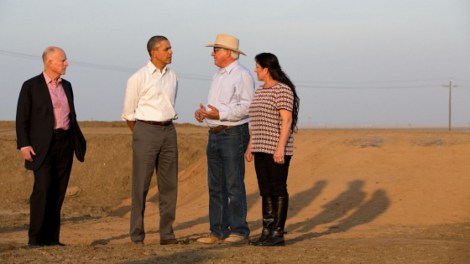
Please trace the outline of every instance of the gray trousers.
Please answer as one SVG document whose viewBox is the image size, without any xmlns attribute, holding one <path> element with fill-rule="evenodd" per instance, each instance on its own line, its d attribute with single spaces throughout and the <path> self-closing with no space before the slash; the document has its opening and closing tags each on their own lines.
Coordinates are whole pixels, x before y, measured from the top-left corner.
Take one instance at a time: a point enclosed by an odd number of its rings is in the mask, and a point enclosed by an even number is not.
<svg viewBox="0 0 470 264">
<path fill-rule="evenodd" d="M 132 241 L 143 241 L 145 237 L 144 218 L 146 199 L 154 169 L 156 171 L 157 179 L 160 221 L 159 226 L 160 231 L 160 239 L 170 239 L 175 238 L 173 230 L 173 224 L 175 219 L 177 196 L 178 170 L 178 155 L 176 131 L 173 124 L 167 126 L 153 125 L 137 121 L 133 131 L 133 164 L 132 187 L 132 199 L 130 229 L 130 236 Z"/>
</svg>

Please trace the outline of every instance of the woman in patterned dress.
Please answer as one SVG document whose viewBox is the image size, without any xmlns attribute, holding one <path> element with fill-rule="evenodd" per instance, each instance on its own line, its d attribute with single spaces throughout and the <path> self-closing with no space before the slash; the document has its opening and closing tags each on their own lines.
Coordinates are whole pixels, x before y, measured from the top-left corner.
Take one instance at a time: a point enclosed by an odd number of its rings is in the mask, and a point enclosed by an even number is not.
<svg viewBox="0 0 470 264">
<path fill-rule="evenodd" d="M 293 134 L 297 129 L 297 120 L 299 108 L 299 99 L 296 93 L 295 86 L 281 68 L 277 57 L 270 53 L 262 53 L 255 56 L 256 66 L 256 72 L 258 80 L 264 82 L 257 90 L 249 108 L 250 122 L 250 139 L 245 158 L 249 162 L 254 160 L 255 169 L 262 202 L 263 229 L 261 235 L 255 240 L 250 241 L 251 245 L 266 246 L 276 246 L 285 244 L 284 235 L 284 228 L 287 215 L 289 196 L 287 190 L 287 181 L 289 165 L 293 154 Z"/>
</svg>

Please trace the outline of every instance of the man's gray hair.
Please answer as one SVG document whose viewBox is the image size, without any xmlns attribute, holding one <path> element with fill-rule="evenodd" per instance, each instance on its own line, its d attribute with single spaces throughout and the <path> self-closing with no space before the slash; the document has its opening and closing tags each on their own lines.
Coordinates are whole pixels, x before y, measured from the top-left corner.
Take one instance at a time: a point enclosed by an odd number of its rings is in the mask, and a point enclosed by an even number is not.
<svg viewBox="0 0 470 264">
<path fill-rule="evenodd" d="M 47 47 L 44 51 L 42 55 L 42 59 L 45 64 L 50 55 L 54 53 L 59 50 L 63 50 L 61 48 L 53 46 L 48 46 L 50 47 Z"/>
<path fill-rule="evenodd" d="M 231 54 L 231 57 L 236 60 L 238 60 L 240 55 L 238 52 L 233 51 L 229 50 Z"/>
</svg>

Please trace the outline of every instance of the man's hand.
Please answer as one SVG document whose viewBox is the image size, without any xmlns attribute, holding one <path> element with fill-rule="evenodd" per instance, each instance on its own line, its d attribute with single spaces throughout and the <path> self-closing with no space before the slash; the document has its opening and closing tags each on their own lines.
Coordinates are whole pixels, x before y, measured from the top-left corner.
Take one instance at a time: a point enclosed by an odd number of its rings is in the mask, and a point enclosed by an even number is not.
<svg viewBox="0 0 470 264">
<path fill-rule="evenodd" d="M 32 147 L 33 146 L 29 146 L 21 148 L 21 153 L 23 157 L 26 161 L 32 162 L 33 160 L 33 156 L 37 155 Z"/>
<path fill-rule="evenodd" d="M 201 103 L 200 105 L 200 108 L 195 111 L 194 116 L 196 120 L 200 123 L 203 122 L 204 118 L 202 111 L 205 111 L 204 107 Z"/>
<path fill-rule="evenodd" d="M 202 106 L 201 113 L 204 118 L 207 118 L 215 120 L 219 120 L 220 118 L 219 114 L 219 110 L 215 107 L 209 104 L 208 106 L 209 110 L 206 111 Z"/>
<path fill-rule="evenodd" d="M 134 127 L 135 127 L 136 121 L 132 121 L 126 120 L 126 122 L 131 131 L 133 131 Z"/>
</svg>

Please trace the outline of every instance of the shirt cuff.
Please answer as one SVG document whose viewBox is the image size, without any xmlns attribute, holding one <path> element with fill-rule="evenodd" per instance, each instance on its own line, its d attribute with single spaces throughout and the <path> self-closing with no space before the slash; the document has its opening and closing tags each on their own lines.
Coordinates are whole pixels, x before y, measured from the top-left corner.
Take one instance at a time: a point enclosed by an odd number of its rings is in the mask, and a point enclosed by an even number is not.
<svg viewBox="0 0 470 264">
<path fill-rule="evenodd" d="M 134 114 L 130 114 L 128 115 L 122 114 L 121 117 L 122 120 L 127 121 L 136 121 L 135 116 Z"/>
</svg>

